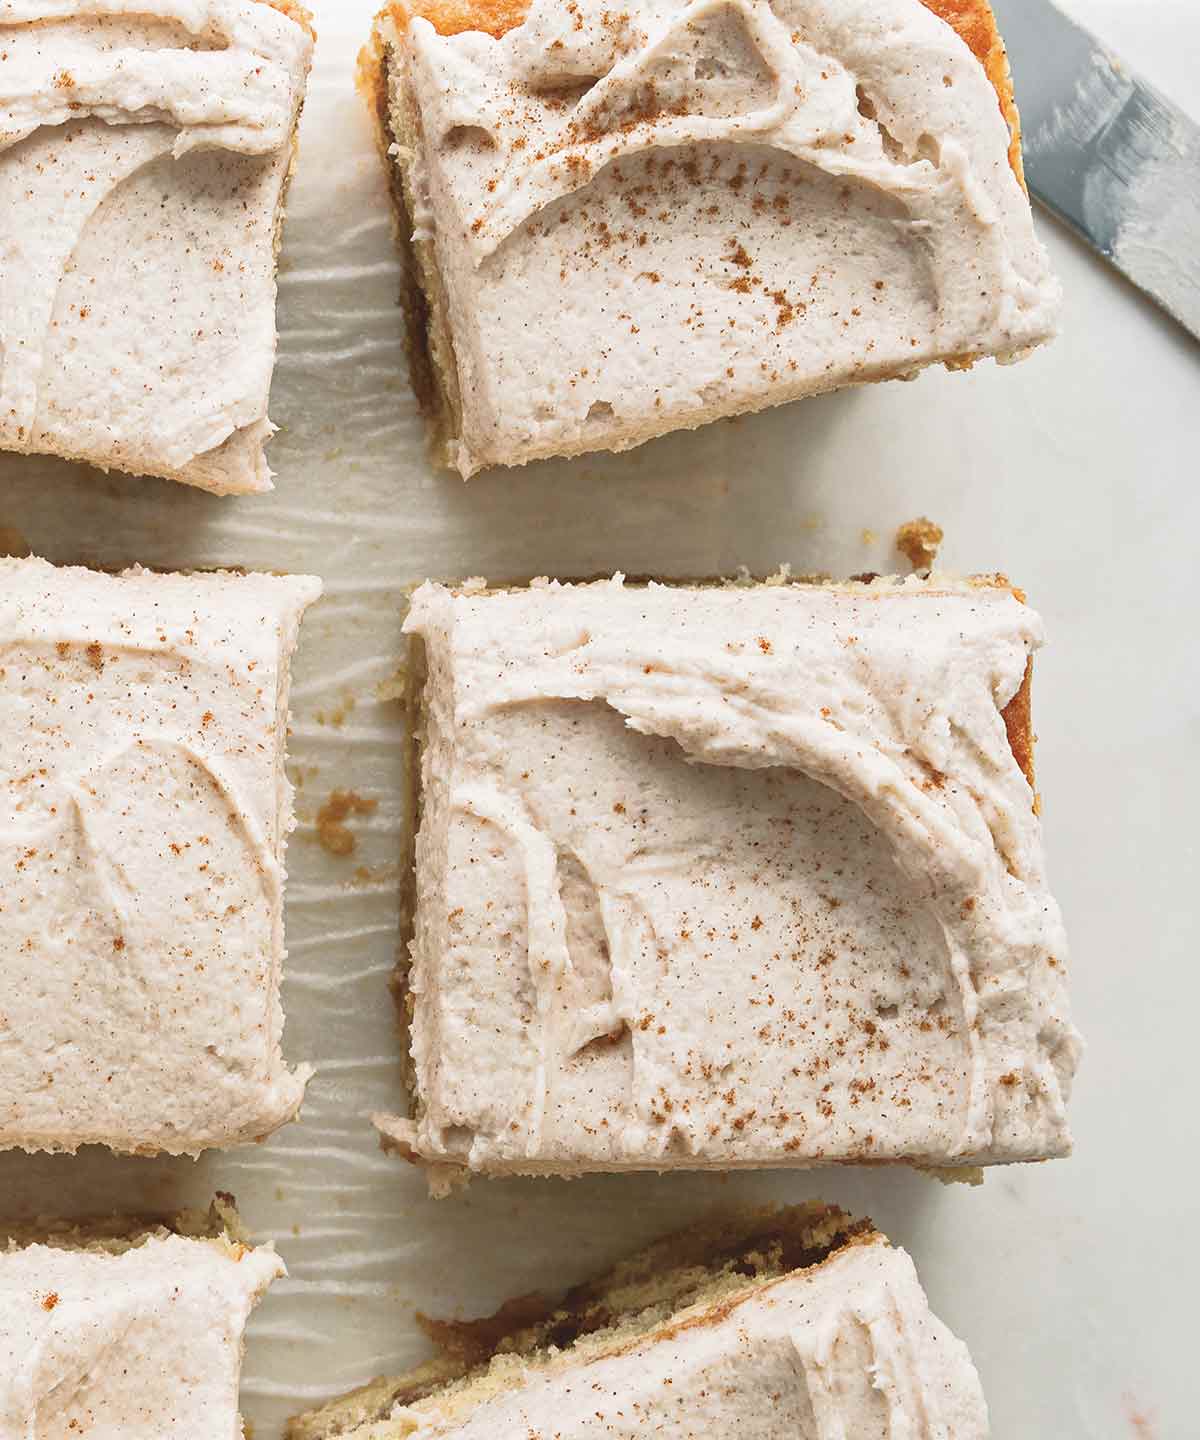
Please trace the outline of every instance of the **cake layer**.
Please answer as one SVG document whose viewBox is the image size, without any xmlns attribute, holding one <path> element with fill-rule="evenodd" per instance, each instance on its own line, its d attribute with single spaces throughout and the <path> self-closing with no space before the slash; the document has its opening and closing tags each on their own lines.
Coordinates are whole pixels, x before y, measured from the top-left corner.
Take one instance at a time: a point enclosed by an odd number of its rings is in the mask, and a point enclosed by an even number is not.
<svg viewBox="0 0 1200 1440">
<path fill-rule="evenodd" d="M 94 1141 L 120 1150 L 188 1152 L 262 1138 L 296 1113 L 309 1071 L 289 1072 L 281 1057 L 284 851 L 293 816 L 284 765 L 290 657 L 303 610 L 321 591 L 310 577 L 160 574 L 137 570 L 113 576 L 26 560 L 0 560 L 0 1020 L 0 1148 L 69 1149 Z"/>
<path fill-rule="evenodd" d="M 491 1174 L 790 1165 L 857 1160 L 963 1166 L 1064 1155 L 1071 1145 L 1065 1109 L 1079 1048 L 1065 1000 L 1066 939 L 1046 878 L 1029 761 L 1028 670 L 1043 631 L 1038 617 L 1002 582 L 925 581 L 701 587 L 627 584 L 614 580 L 496 592 L 423 585 L 405 622 L 426 655 L 415 925 L 408 978 L 415 1119 L 379 1118 L 388 1141 L 425 1163 Z"/>
<path fill-rule="evenodd" d="M 123 470 L 166 476 L 221 493 L 271 488 L 262 445 L 271 432 L 267 403 L 275 353 L 275 261 L 283 198 L 313 44 L 309 30 L 278 8 L 255 0 L 140 0 L 136 6 L 112 0 L 16 0 L 0 9 L 5 88 L 0 104 L 0 235 L 6 258 L 0 277 L 0 448 L 54 454 Z"/>
<path fill-rule="evenodd" d="M 661 1243 L 536 1317 L 536 1297 L 517 1302 L 490 1321 L 432 1327 L 447 1348 L 443 1356 L 411 1376 L 378 1380 L 357 1393 L 292 1422 L 288 1440 L 433 1440 L 437 1437 L 639 1437 L 651 1434 L 670 1440 L 732 1434 L 752 1440 L 894 1439 L 900 1435 L 985 1440 L 988 1412 L 967 1349 L 931 1314 L 910 1259 L 868 1226 L 852 1227 L 840 1213 L 813 1207 L 751 1222 L 741 1244 L 732 1246 L 718 1225 Z"/>
<path fill-rule="evenodd" d="M 40 1240 L 4 1247 L 5 1231 L 0 1224 L 0 1434 L 24 1440 L 69 1440 L 77 1435 L 103 1440 L 228 1440 L 243 1433 L 237 1411 L 243 1334 L 250 1313 L 274 1279 L 287 1272 L 270 1247 L 252 1249 L 227 1235 L 191 1239 L 158 1225 L 141 1232 L 54 1230 Z"/>
<path fill-rule="evenodd" d="M 660 0 L 447 4 L 442 0 L 390 4 L 377 22 L 374 86 L 401 207 L 402 242 L 412 241 L 422 298 L 410 302 L 420 339 L 414 377 L 435 408 L 441 458 L 466 476 L 485 466 L 634 445 L 667 431 L 854 383 L 908 375 L 933 362 L 962 367 L 983 356 L 1016 359 L 1055 334 L 1060 298 L 1021 183 L 1016 119 L 1003 49 L 985 0 L 955 6 L 908 0 Z"/>
</svg>

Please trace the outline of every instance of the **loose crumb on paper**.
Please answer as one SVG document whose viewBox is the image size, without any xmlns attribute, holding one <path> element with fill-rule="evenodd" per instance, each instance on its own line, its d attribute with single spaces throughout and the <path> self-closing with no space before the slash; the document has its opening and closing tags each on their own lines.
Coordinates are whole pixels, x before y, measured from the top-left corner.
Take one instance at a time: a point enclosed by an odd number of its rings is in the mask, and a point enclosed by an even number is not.
<svg viewBox="0 0 1200 1440">
<path fill-rule="evenodd" d="M 346 694 L 342 698 L 337 709 L 331 712 L 318 711 L 315 718 L 321 726 L 329 725 L 339 729 L 344 725 L 349 715 L 356 707 L 356 697 L 352 694 Z"/>
<path fill-rule="evenodd" d="M 409 684 L 407 669 L 401 665 L 394 674 L 377 683 L 375 690 L 376 697 L 380 702 L 403 701 L 407 699 Z"/>
<path fill-rule="evenodd" d="M 895 546 L 910 562 L 915 569 L 930 569 L 936 561 L 939 549 L 944 539 L 944 532 L 941 526 L 925 517 L 919 517 L 900 525 L 896 533 Z"/>
<path fill-rule="evenodd" d="M 959 1185 L 971 1187 L 981 1186 L 986 1182 L 983 1167 L 942 1167 L 919 1165 L 914 1167 L 945 1186 Z"/>
<path fill-rule="evenodd" d="M 1143 1405 L 1127 1397 L 1125 1401 L 1126 1417 L 1134 1440 L 1157 1440 L 1158 1432 L 1153 1412 Z"/>
<path fill-rule="evenodd" d="M 328 853 L 337 857 L 346 857 L 352 854 L 356 847 L 356 838 L 353 832 L 344 822 L 353 815 L 367 815 L 374 812 L 379 802 L 375 799 L 362 797 L 351 791 L 334 790 L 318 812 L 316 824 L 319 842 Z"/>
</svg>

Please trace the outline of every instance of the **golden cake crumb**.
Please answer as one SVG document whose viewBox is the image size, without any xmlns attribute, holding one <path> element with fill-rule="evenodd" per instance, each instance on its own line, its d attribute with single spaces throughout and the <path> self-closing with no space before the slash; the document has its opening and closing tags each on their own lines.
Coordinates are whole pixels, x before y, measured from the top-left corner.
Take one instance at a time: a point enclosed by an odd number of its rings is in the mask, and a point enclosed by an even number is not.
<svg viewBox="0 0 1200 1440">
<path fill-rule="evenodd" d="M 936 561 L 939 548 L 944 540 L 944 531 L 939 525 L 925 517 L 918 517 L 899 526 L 896 534 L 895 547 L 907 557 L 915 569 L 930 569 Z"/>
<path fill-rule="evenodd" d="M 366 815 L 374 812 L 378 804 L 377 800 L 362 797 L 351 791 L 334 790 L 319 811 L 317 817 L 317 831 L 320 844 L 330 854 L 339 857 L 346 857 L 353 853 L 356 847 L 356 838 L 353 833 L 344 823 L 351 815 Z"/>
</svg>

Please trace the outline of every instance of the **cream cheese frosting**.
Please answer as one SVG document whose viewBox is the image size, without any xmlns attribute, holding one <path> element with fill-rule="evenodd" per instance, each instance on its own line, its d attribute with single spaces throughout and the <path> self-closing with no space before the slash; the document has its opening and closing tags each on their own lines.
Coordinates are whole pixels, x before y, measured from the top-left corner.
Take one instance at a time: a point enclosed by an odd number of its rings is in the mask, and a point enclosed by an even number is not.
<svg viewBox="0 0 1200 1440">
<path fill-rule="evenodd" d="M 1070 1148 L 1066 1106 L 1080 1046 L 1066 1009 L 1066 935 L 1047 883 L 1034 794 L 1010 747 L 1003 712 L 1020 688 L 1043 626 L 1005 585 L 933 580 L 832 586 L 636 587 L 613 581 L 499 592 L 423 585 L 405 624 L 426 651 L 416 916 L 409 980 L 417 1118 L 378 1117 L 386 1138 L 426 1163 L 486 1173 L 800 1165 L 863 1159 L 961 1166 L 1061 1156 Z"/>
<path fill-rule="evenodd" d="M 62 1440 L 79 1435 L 95 1440 L 229 1440 L 242 1433 L 237 1411 L 243 1333 L 251 1311 L 273 1280 L 287 1271 L 269 1246 L 251 1250 L 224 1240 L 197 1240 L 157 1232 L 118 1254 L 40 1244 L 0 1252 L 0 1434 L 20 1440 Z"/>
<path fill-rule="evenodd" d="M 1009 157 L 1010 131 L 984 67 L 952 27 L 916 0 L 643 0 L 614 7 L 606 0 L 532 0 L 524 22 L 498 39 L 476 31 L 444 36 L 418 15 L 403 33 L 388 19 L 382 25 L 393 114 L 413 117 L 393 154 L 405 177 L 416 241 L 428 247 L 444 298 L 463 415 L 450 460 L 466 477 L 481 467 L 600 448 L 626 448 L 668 430 L 851 383 L 910 374 L 928 363 L 1018 357 L 1055 334 L 1061 296 Z"/>
<path fill-rule="evenodd" d="M 292 161 L 294 132 L 311 58 L 312 38 L 298 23 L 259 0 L 9 0 L 0 6 L 0 416 L 0 449 L 57 454 L 102 466 L 165 476 L 223 493 L 271 488 L 262 446 L 272 430 L 266 409 L 275 353 L 275 255 L 284 186 Z"/>
<path fill-rule="evenodd" d="M 504 1356 L 493 1365 L 494 1392 L 479 1399 L 469 1390 L 398 1406 L 388 1418 L 343 1432 L 357 1440 L 438 1440 L 490 1440 L 494 1436 L 641 1437 L 650 1434 L 669 1440 L 732 1433 L 755 1440 L 985 1440 L 989 1432 L 986 1403 L 967 1349 L 931 1312 L 909 1256 L 879 1240 L 842 1249 L 824 1263 L 685 1311 L 640 1338 L 626 1340 L 579 1359 L 568 1350 L 539 1365 Z"/>
<path fill-rule="evenodd" d="M 0 561 L 0 1148 L 70 1150 L 93 1141 L 124 1151 L 188 1153 L 262 1138 L 296 1114 L 310 1069 L 288 1070 L 281 1056 L 284 848 L 293 819 L 284 765 L 290 659 L 303 610 L 321 591 L 311 577 L 157 574 L 136 570 L 116 577 L 29 560 Z"/>
</svg>

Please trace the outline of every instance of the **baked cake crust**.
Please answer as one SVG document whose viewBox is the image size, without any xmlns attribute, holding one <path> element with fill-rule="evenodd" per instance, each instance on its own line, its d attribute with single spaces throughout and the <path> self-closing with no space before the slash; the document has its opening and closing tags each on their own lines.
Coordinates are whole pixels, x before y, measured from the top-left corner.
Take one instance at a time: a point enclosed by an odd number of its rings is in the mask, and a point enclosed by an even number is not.
<svg viewBox="0 0 1200 1440">
<path fill-rule="evenodd" d="M 237 1259 L 250 1248 L 250 1238 L 237 1209 L 235 1197 L 226 1192 L 216 1192 L 208 1210 L 169 1211 L 159 1214 L 145 1213 L 135 1216 L 89 1216 L 70 1220 L 42 1218 L 33 1222 L 8 1219 L 0 1213 L 0 1253 L 36 1244 L 68 1250 L 91 1250 L 99 1253 L 118 1254 L 150 1237 L 174 1235 L 190 1239 L 219 1241 L 226 1245 L 231 1256 Z"/>
<path fill-rule="evenodd" d="M 1024 184 L 1021 156 L 1020 122 L 1007 55 L 989 0 L 920 0 L 924 5 L 956 31 L 984 66 L 998 98 L 1012 137 L 1009 161 Z M 440 34 L 451 35 L 474 29 L 498 38 L 522 23 L 529 8 L 529 0 L 392 0 L 379 12 L 378 19 L 389 18 L 402 32 L 417 15 L 429 21 Z M 362 74 L 364 86 L 377 108 L 386 106 L 386 83 L 383 71 L 383 55 L 376 30 L 376 39 L 363 53 Z"/>
<path fill-rule="evenodd" d="M 317 37 L 313 22 L 312 12 L 298 0 L 258 0 L 284 15 L 305 30 L 314 41 Z"/>
</svg>

